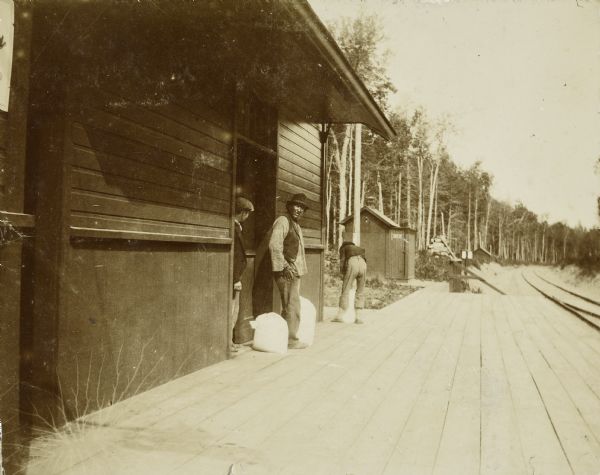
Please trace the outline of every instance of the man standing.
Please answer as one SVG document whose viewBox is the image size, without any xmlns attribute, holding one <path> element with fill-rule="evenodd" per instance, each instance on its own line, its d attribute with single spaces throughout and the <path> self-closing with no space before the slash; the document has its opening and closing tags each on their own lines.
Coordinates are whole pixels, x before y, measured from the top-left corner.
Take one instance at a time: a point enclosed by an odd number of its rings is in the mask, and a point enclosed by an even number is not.
<svg viewBox="0 0 600 475">
<path fill-rule="evenodd" d="M 339 306 L 343 313 L 348 310 L 350 303 L 350 291 L 356 280 L 356 290 L 354 306 L 356 310 L 364 308 L 364 291 L 367 267 L 364 249 L 356 245 L 350 241 L 345 241 L 340 248 L 340 272 L 343 278 L 342 291 L 339 301 Z M 357 315 L 355 321 L 358 325 L 364 323 Z M 333 321 L 341 321 L 337 319 Z"/>
<path fill-rule="evenodd" d="M 239 311 L 240 295 L 242 288 L 241 277 L 247 265 L 244 242 L 242 232 L 242 224 L 254 210 L 252 202 L 244 196 L 238 194 L 236 197 L 235 206 L 234 227 L 235 229 L 233 263 L 233 296 L 232 315 L 230 329 L 230 351 L 237 352 L 240 347 L 233 343 L 233 331 L 239 316 Z"/>
<path fill-rule="evenodd" d="M 282 315 L 288 324 L 289 335 L 288 342 L 288 348 L 297 349 L 307 348 L 306 344 L 300 342 L 297 335 L 300 322 L 300 278 L 307 273 L 303 236 L 298 220 L 308 208 L 306 201 L 306 196 L 302 193 L 293 195 L 286 204 L 287 208 L 287 215 L 278 217 L 273 224 L 269 245 L 274 279 L 280 293 L 282 309 Z"/>
</svg>

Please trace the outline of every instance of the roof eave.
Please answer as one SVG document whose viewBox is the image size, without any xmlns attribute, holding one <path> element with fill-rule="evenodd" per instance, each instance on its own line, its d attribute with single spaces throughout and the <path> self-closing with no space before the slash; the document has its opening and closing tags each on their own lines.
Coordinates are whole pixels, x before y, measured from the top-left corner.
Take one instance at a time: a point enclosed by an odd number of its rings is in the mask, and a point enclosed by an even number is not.
<svg viewBox="0 0 600 475">
<path fill-rule="evenodd" d="M 391 124 L 362 81 L 349 63 L 334 39 L 306 0 L 285 0 L 285 4 L 294 12 L 302 18 L 310 33 L 310 37 L 334 71 L 343 79 L 350 91 L 372 116 L 373 123 L 364 124 L 389 141 L 396 133 Z"/>
</svg>

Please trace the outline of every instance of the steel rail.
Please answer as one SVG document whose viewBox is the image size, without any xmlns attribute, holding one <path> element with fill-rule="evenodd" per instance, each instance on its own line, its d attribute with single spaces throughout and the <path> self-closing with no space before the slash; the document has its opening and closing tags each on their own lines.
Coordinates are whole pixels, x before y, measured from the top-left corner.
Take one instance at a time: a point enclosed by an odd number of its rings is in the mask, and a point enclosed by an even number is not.
<svg viewBox="0 0 600 475">
<path fill-rule="evenodd" d="M 537 287 L 525 276 L 525 272 L 521 272 L 521 275 L 525 282 L 538 292 L 564 309 L 571 313 L 596 330 L 600 332 L 600 314 L 596 314 L 579 308 L 578 307 L 563 301 L 556 297 L 544 291 Z M 589 314 L 591 317 L 586 316 L 585 313 Z"/>
</svg>

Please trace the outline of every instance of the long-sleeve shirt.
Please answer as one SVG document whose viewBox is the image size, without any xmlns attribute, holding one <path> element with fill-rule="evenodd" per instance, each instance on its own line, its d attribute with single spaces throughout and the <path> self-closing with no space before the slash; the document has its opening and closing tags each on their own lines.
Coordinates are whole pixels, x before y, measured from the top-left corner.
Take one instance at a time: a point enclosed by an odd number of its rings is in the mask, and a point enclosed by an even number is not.
<svg viewBox="0 0 600 475">
<path fill-rule="evenodd" d="M 295 267 L 298 277 L 307 274 L 307 269 L 303 236 L 300 226 L 296 223 L 290 220 L 285 216 L 280 216 L 275 221 L 273 225 L 269 246 L 272 264 L 272 268 L 273 272 L 279 272 L 290 265 L 286 260 L 284 256 L 284 241 L 287 235 L 290 230 L 289 225 L 290 221 L 294 225 L 300 238 L 297 256 L 292 266 Z"/>
</svg>

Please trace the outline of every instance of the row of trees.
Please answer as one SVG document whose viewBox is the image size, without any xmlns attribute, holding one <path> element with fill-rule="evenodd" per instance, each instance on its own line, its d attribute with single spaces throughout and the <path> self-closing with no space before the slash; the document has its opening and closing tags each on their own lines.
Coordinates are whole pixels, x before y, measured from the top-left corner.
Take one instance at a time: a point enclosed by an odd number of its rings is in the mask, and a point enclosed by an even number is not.
<svg viewBox="0 0 600 475">
<path fill-rule="evenodd" d="M 507 260 L 552 263 L 584 258 L 599 259 L 599 230 L 573 229 L 562 223 L 549 224 L 544 217 L 540 218 L 520 203 L 514 206 L 494 199 L 490 194 L 493 178 L 479 162 L 468 168 L 459 167 L 449 154 L 446 141 L 449 135 L 455 132 L 451 121 L 446 117 L 433 120 L 422 107 L 412 112 L 389 110 L 387 99 L 394 89 L 384 67 L 386 55 L 377 49 L 381 40 L 381 30 L 375 17 L 360 17 L 353 20 L 344 20 L 332 29 L 353 67 L 388 114 L 398 136 L 388 142 L 365 130 L 358 138 L 357 126 L 351 125 L 334 127 L 330 133 L 326 166 L 327 176 L 327 236 L 329 246 L 336 247 L 341 243 L 343 229 L 337 224 L 354 211 L 353 195 L 358 194 L 360 204 L 372 206 L 402 225 L 416 229 L 418 250 L 425 250 L 433 237 L 444 236 L 454 251 L 482 247 Z M 362 178 L 357 181 L 353 172 L 357 158 L 357 142 L 362 142 Z"/>
</svg>

